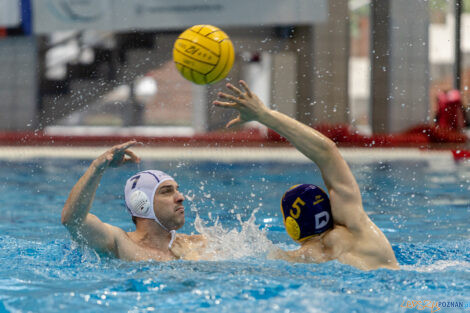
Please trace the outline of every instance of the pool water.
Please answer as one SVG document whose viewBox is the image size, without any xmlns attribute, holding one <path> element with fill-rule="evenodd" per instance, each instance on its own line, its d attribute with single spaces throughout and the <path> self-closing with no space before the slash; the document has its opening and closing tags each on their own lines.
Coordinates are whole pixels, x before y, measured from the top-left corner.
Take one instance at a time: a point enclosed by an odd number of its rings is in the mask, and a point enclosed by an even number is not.
<svg viewBox="0 0 470 313">
<path fill-rule="evenodd" d="M 180 231 L 186 233 L 202 232 L 213 237 L 223 250 L 215 261 L 127 262 L 98 255 L 92 250 L 77 246 L 60 223 L 60 213 L 70 190 L 89 165 L 89 160 L 48 159 L 23 162 L 0 161 L 0 261 L 0 312 L 314 312 L 416 312 L 418 308 L 411 300 L 440 302 L 440 312 L 463 312 L 470 303 L 470 166 L 463 164 L 414 160 L 382 162 L 358 162 L 350 164 L 361 188 L 365 210 L 389 239 L 402 269 L 398 271 L 382 270 L 364 272 L 335 261 L 322 264 L 298 264 L 266 259 L 267 248 L 273 244 L 289 250 L 296 247 L 284 231 L 279 204 L 283 192 L 292 185 L 300 183 L 322 183 L 319 172 L 311 163 L 253 162 L 227 163 L 174 161 L 170 162 L 155 161 L 142 163 L 140 169 L 163 169 L 175 177 L 186 196 L 186 224 Z M 92 210 L 102 220 L 130 231 L 133 225 L 124 207 L 123 188 L 126 179 L 139 169 L 134 164 L 120 169 L 111 169 L 106 173 L 98 190 Z M 419 308 L 425 312 L 436 312 L 437 308 Z"/>
</svg>

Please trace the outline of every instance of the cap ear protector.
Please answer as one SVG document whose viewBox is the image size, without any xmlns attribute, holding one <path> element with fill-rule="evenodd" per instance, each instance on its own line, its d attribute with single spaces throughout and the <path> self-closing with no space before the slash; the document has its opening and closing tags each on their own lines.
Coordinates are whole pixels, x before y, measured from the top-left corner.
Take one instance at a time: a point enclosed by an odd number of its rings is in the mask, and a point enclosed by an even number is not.
<svg viewBox="0 0 470 313">
<path fill-rule="evenodd" d="M 291 187 L 283 196 L 281 200 L 281 209 L 283 216 L 285 227 L 288 234 L 296 241 L 302 241 L 316 235 L 320 234 L 333 227 L 333 221 L 330 203 L 328 196 L 322 189 L 317 186 L 310 184 L 304 184 Z"/>
<path fill-rule="evenodd" d="M 136 190 L 131 193 L 129 200 L 129 208 L 131 211 L 132 215 L 147 215 L 149 211 L 151 208 L 151 204 L 147 196 L 143 191 L 139 190 Z"/>
</svg>

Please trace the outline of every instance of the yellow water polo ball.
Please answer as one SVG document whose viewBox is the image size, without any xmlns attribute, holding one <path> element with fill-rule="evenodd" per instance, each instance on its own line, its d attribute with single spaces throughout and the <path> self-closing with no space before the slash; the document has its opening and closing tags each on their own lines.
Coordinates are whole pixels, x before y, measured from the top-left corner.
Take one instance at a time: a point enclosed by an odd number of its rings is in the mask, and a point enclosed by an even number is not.
<svg viewBox="0 0 470 313">
<path fill-rule="evenodd" d="M 176 65 L 177 70 L 182 74 L 184 78 L 197 84 L 211 84 L 221 80 L 227 76 L 233 65 L 234 59 L 234 49 L 231 41 L 227 34 L 215 26 L 209 25 L 196 25 L 189 28 L 179 35 L 178 39 L 175 41 L 173 49 L 173 59 Z"/>
</svg>

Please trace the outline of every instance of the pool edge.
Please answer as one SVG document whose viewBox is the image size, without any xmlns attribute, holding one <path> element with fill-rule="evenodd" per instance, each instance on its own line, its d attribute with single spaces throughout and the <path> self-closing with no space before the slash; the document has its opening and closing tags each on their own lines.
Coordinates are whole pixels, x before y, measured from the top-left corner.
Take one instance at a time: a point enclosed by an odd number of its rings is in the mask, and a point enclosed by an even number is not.
<svg viewBox="0 0 470 313">
<path fill-rule="evenodd" d="M 143 159 L 154 160 L 179 160 L 177 159 L 189 160 L 228 161 L 269 161 L 292 162 L 309 162 L 311 161 L 294 148 L 290 147 L 269 147 L 259 148 L 237 147 L 225 147 L 215 148 L 194 147 L 190 148 L 184 147 L 163 147 L 159 148 L 153 147 L 137 147 L 132 150 Z M 426 150 L 414 148 L 340 148 L 340 152 L 347 161 L 352 161 L 357 162 L 397 160 L 430 160 L 435 161 L 440 160 L 444 161 L 453 160 L 452 152 L 448 150 Z M 16 147 L 4 147 L 0 148 L 0 160 L 24 160 L 42 158 L 83 159 L 94 159 L 107 150 L 105 147 L 49 147 L 45 146 L 35 147 L 26 146 Z"/>
</svg>

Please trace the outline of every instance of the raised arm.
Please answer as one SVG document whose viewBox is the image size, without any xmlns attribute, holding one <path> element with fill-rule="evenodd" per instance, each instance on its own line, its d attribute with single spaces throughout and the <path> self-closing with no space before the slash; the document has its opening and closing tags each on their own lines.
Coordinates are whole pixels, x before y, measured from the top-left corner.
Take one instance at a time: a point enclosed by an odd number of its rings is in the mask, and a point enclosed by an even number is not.
<svg viewBox="0 0 470 313">
<path fill-rule="evenodd" d="M 83 176 L 79 180 L 72 189 L 62 211 L 61 223 L 66 226 L 74 239 L 84 243 L 99 251 L 114 253 L 114 241 L 117 228 L 108 224 L 102 222 L 94 215 L 89 213 L 98 186 L 103 174 L 108 167 L 117 167 L 128 162 L 139 162 L 140 160 L 133 152 L 127 149 L 137 143 L 136 141 L 130 141 L 123 144 L 115 146 L 94 160 Z"/>
<path fill-rule="evenodd" d="M 231 84 L 226 85 L 235 95 L 219 93 L 220 98 L 228 100 L 228 102 L 214 101 L 215 105 L 223 107 L 237 109 L 240 113 L 238 117 L 228 123 L 227 127 L 248 121 L 255 120 L 267 126 L 286 138 L 298 150 L 310 159 L 319 167 L 330 196 L 333 217 L 335 222 L 346 226 L 352 230 L 357 230 L 364 224 L 363 219 L 367 217 L 362 207 L 360 192 L 358 185 L 347 164 L 341 155 L 335 143 L 314 129 L 295 120 L 282 113 L 268 109 L 256 95 L 252 93 L 244 81 L 239 81 L 245 91 L 242 91 Z"/>
</svg>

